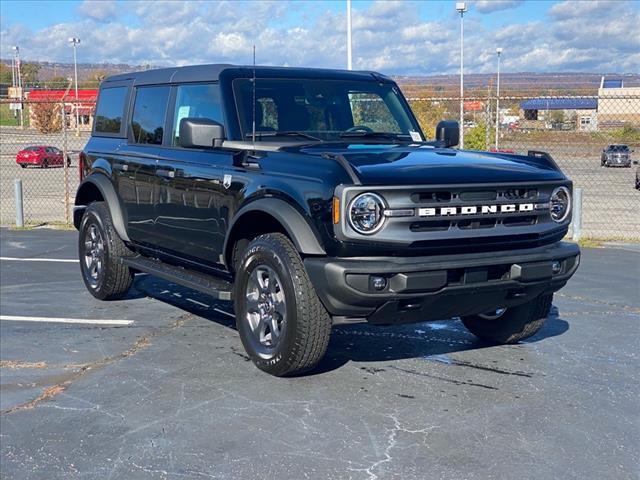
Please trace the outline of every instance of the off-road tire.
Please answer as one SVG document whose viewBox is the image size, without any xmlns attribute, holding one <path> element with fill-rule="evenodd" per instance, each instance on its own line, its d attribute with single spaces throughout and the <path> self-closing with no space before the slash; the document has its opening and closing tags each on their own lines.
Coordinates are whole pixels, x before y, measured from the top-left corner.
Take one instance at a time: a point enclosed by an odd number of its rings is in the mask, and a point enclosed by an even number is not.
<svg viewBox="0 0 640 480">
<path fill-rule="evenodd" d="M 80 266 L 83 280 L 88 291 L 95 297 L 101 300 L 115 300 L 125 296 L 133 283 L 133 272 L 120 261 L 122 257 L 131 255 L 131 251 L 126 246 L 115 230 L 108 206 L 103 202 L 93 202 L 85 210 L 79 229 L 79 252 Z M 91 225 L 95 225 L 102 236 L 104 248 L 103 266 L 96 285 L 92 286 L 89 279 L 87 266 L 85 262 L 85 254 L 86 250 L 85 241 L 87 232 Z"/>
<path fill-rule="evenodd" d="M 270 233 L 258 237 L 251 241 L 240 257 L 235 282 L 234 301 L 237 327 L 244 347 L 247 353 L 258 368 L 274 376 L 288 376 L 298 374 L 313 369 L 324 355 L 328 346 L 331 329 L 331 320 L 325 308 L 319 299 L 302 263 L 301 257 L 289 239 L 281 233 Z M 271 354 L 260 353 L 253 346 L 250 336 L 253 335 L 247 318 L 246 292 L 251 273 L 261 265 L 273 269 L 281 281 L 286 303 L 286 320 L 283 336 Z"/>
<path fill-rule="evenodd" d="M 529 302 L 518 306 L 509 308 L 503 315 L 493 320 L 486 319 L 476 315 L 462 317 L 461 319 L 466 328 L 477 337 L 488 342 L 499 344 L 513 344 L 530 337 L 537 333 L 543 326 L 550 311 L 554 294 L 544 294 Z"/>
</svg>

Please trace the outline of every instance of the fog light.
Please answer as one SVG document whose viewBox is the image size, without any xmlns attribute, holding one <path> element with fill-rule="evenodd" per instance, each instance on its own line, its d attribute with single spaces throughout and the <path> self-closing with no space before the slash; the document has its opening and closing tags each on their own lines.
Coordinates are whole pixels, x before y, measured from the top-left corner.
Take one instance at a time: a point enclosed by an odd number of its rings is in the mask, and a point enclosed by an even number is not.
<svg viewBox="0 0 640 480">
<path fill-rule="evenodd" d="M 371 284 L 374 289 L 379 291 L 385 289 L 387 285 L 387 279 L 383 277 L 375 276 L 371 278 Z"/>
<path fill-rule="evenodd" d="M 559 261 L 553 261 L 552 264 L 552 273 L 555 275 L 560 273 L 562 269 L 562 263 Z"/>
</svg>

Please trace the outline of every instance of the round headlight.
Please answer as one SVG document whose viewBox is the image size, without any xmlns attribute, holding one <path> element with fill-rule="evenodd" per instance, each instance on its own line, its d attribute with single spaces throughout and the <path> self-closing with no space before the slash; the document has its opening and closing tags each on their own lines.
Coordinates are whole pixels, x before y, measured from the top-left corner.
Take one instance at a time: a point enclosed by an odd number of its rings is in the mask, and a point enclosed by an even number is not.
<svg viewBox="0 0 640 480">
<path fill-rule="evenodd" d="M 559 223 L 563 222 L 567 217 L 571 209 L 571 198 L 569 190 L 566 187 L 562 186 L 554 189 L 551 195 L 550 202 L 550 214 L 553 221 Z"/>
<path fill-rule="evenodd" d="M 383 199 L 378 195 L 374 193 L 362 193 L 354 198 L 349 205 L 348 212 L 348 217 L 350 225 L 357 232 L 365 235 L 374 233 L 382 227 L 384 220 L 383 212 L 385 207 Z"/>
</svg>

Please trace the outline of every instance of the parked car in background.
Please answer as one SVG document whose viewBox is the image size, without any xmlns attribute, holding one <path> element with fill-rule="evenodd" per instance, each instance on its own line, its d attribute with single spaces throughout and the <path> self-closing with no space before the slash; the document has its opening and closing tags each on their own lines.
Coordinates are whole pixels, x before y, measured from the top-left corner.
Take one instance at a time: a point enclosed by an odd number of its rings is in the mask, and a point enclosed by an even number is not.
<svg viewBox="0 0 640 480">
<path fill-rule="evenodd" d="M 56 147 L 50 146 L 30 146 L 18 152 L 15 162 L 23 168 L 30 166 L 36 166 L 42 168 L 47 168 L 51 166 L 63 166 L 64 162 L 64 155 L 62 151 Z M 68 154 L 66 160 L 68 166 L 72 165 Z"/>
<path fill-rule="evenodd" d="M 627 145 L 617 144 L 612 144 L 603 150 L 601 157 L 601 166 L 610 167 L 614 166 L 617 167 L 631 167 L 631 153 L 633 152 Z"/>
</svg>

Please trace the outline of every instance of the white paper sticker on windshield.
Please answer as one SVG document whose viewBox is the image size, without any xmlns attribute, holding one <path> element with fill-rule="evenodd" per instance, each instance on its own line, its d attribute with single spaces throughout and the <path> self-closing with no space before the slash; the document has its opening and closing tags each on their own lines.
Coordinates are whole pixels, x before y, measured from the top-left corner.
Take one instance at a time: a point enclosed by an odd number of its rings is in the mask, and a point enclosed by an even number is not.
<svg viewBox="0 0 640 480">
<path fill-rule="evenodd" d="M 178 114 L 176 120 L 176 126 L 180 126 L 180 121 L 184 118 L 188 118 L 189 116 L 190 110 L 190 106 L 180 106 L 178 110 Z"/>
<path fill-rule="evenodd" d="M 416 131 L 410 131 L 409 133 L 411 137 L 412 141 L 417 142 L 421 142 L 423 141 L 422 137 L 420 133 Z"/>
</svg>

